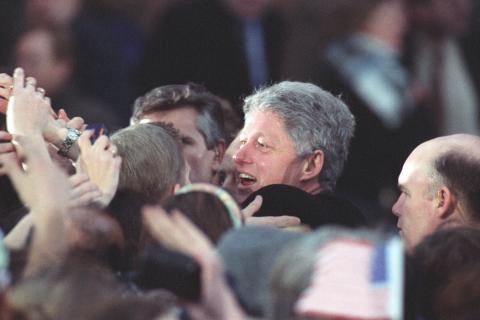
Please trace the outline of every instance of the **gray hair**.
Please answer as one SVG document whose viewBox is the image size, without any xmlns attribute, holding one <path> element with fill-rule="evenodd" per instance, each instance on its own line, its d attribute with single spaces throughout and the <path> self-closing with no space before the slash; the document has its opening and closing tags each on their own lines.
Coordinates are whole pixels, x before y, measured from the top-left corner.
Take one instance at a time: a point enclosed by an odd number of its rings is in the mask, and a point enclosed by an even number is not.
<svg viewBox="0 0 480 320">
<path fill-rule="evenodd" d="M 324 166 L 319 176 L 319 182 L 324 190 L 333 191 L 347 159 L 350 141 L 354 134 L 355 120 L 348 107 L 338 98 L 317 86 L 309 83 L 285 81 L 262 89 L 245 99 L 244 110 L 246 119 L 251 112 L 262 111 L 271 111 L 280 116 L 284 122 L 287 131 L 294 143 L 298 156 L 304 157 L 319 149 L 323 151 L 325 158 Z"/>
</svg>

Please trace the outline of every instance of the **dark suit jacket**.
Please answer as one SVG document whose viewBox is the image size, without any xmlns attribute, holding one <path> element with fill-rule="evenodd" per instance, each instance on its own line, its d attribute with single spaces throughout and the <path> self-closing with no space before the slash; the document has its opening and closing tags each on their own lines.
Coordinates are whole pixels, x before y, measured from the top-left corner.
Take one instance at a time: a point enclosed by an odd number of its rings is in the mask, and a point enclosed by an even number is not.
<svg viewBox="0 0 480 320">
<path fill-rule="evenodd" d="M 335 225 L 353 228 L 366 226 L 367 222 L 364 216 L 360 210 L 347 200 L 339 197 L 331 193 L 325 192 L 315 195 L 310 194 L 302 190 L 292 186 L 280 184 L 272 184 L 264 187 L 251 194 L 243 203 L 241 207 L 246 207 L 249 203 L 253 201 L 257 195 L 261 195 L 263 200 L 261 208 L 255 214 L 255 216 L 276 216 L 287 215 L 299 217 L 303 224 L 307 225 L 313 229 L 321 226 L 330 225 Z"/>
<path fill-rule="evenodd" d="M 160 85 L 182 83 L 190 81 L 205 85 L 211 91 L 228 99 L 233 103 L 237 103 L 240 97 L 251 93 L 252 88 L 249 82 L 248 70 L 242 38 L 241 22 L 225 8 L 221 0 L 198 0 L 194 1 L 181 2 L 173 7 L 165 16 L 150 37 L 140 72 L 140 81 L 142 93 Z M 279 76 L 278 72 L 284 39 L 283 24 L 277 15 L 270 13 L 266 13 L 262 20 L 266 45 L 266 53 L 271 80 L 277 80 Z"/>
</svg>

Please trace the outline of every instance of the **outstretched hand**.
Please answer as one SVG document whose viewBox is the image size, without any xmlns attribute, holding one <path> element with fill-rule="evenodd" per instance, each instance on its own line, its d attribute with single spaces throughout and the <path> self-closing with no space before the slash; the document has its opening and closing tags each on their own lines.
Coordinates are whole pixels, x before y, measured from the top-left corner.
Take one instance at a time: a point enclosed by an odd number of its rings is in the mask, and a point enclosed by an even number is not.
<svg viewBox="0 0 480 320">
<path fill-rule="evenodd" d="M 102 207 L 106 207 L 114 197 L 118 186 L 121 164 L 121 158 L 117 154 L 117 149 L 115 145 L 111 144 L 107 136 L 102 135 L 92 145 L 89 138 L 94 132 L 88 131 L 82 133 L 78 140 L 78 144 L 80 148 L 81 154 L 77 162 L 77 166 L 78 172 L 86 174 L 94 184 L 98 187 L 101 192 L 101 196 L 99 199 L 99 203 Z"/>
<path fill-rule="evenodd" d="M 206 254 L 211 254 L 215 250 L 212 244 L 204 234 L 197 228 L 182 214 L 175 209 L 171 215 L 166 213 L 164 209 L 160 207 L 150 206 L 145 206 L 142 211 L 145 226 L 156 240 L 165 246 L 171 249 L 193 257 L 200 260 Z"/>
<path fill-rule="evenodd" d="M 16 68 L 13 77 L 13 86 L 11 95 L 10 95 L 6 112 L 7 118 L 7 129 L 11 134 L 24 135 L 43 135 L 43 132 L 49 120 L 51 108 L 49 99 L 44 96 L 44 90 L 40 88 L 36 89 L 36 79 L 29 77 L 26 78 L 22 68 Z"/>
<path fill-rule="evenodd" d="M 263 199 L 260 195 L 257 195 L 253 201 L 246 207 L 242 210 L 242 214 L 246 225 L 267 225 L 279 228 L 287 228 L 297 226 L 301 224 L 301 221 L 298 217 L 285 215 L 281 216 L 254 217 L 255 213 L 261 208 Z"/>
<path fill-rule="evenodd" d="M 184 216 L 178 211 L 174 211 L 170 216 L 160 207 L 153 207 L 147 206 L 142 210 L 145 225 L 155 239 L 165 246 L 171 249 L 193 257 L 200 265 L 202 269 L 202 291 L 201 304 L 191 304 L 187 306 L 191 317 L 195 320 L 215 320 L 228 319 L 232 320 L 243 319 L 243 314 L 234 297 L 232 292 L 225 282 L 222 263 L 212 244 L 204 234 L 197 228 Z"/>
</svg>

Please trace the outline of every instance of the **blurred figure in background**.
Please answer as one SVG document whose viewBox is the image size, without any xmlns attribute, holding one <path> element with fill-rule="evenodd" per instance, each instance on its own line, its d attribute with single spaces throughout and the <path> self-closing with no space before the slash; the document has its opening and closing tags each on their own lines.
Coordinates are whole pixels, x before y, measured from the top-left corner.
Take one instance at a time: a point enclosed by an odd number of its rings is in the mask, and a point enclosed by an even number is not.
<svg viewBox="0 0 480 320">
<path fill-rule="evenodd" d="M 216 94 L 225 98 L 234 104 L 238 104 L 240 98 L 250 93 L 252 89 L 279 79 L 279 66 L 282 53 L 284 30 L 283 24 L 279 16 L 270 10 L 271 0 L 246 1 L 242 0 L 204 0 L 202 1 L 183 1 L 171 7 L 161 22 L 152 32 L 146 50 L 139 77 L 141 90 L 145 91 L 157 86 L 174 83 L 185 83 L 191 81 L 204 85 Z M 238 113 L 241 114 L 241 109 L 237 108 Z"/>
<path fill-rule="evenodd" d="M 87 92 L 83 92 L 74 84 L 73 77 L 75 66 L 75 58 L 72 40 L 69 33 L 63 29 L 45 28 L 36 28 L 24 33 L 20 37 L 16 46 L 15 55 L 16 65 L 24 68 L 27 73 L 36 78 L 39 86 L 43 88 L 51 99 L 54 108 L 62 108 L 66 110 L 67 114 L 84 118 L 87 123 L 101 122 L 111 128 L 120 126 L 120 122 L 116 114 L 112 111 L 104 104 L 90 96 Z"/>
<path fill-rule="evenodd" d="M 412 24 L 409 36 L 409 41 L 405 54 L 405 59 L 414 76 L 428 93 L 428 104 L 432 118 L 435 122 L 436 135 L 444 135 L 456 133 L 479 134 L 478 89 L 473 80 L 472 72 L 465 58 L 465 52 L 460 43 L 461 38 L 465 36 L 470 26 L 473 10 L 473 2 L 469 0 L 412 0 L 407 1 Z"/>
<path fill-rule="evenodd" d="M 133 88 L 134 70 L 136 70 L 143 50 L 143 34 L 134 22 L 118 7 L 118 3 L 106 0 L 68 0 L 59 2 L 52 0 L 24 0 L 24 19 L 23 24 L 28 27 L 52 27 L 71 31 L 77 67 L 73 75 L 74 80 L 79 88 L 100 100 L 115 110 L 123 125 L 127 125 L 130 114 L 129 108 L 135 97 Z"/>
<path fill-rule="evenodd" d="M 401 169 L 401 161 L 415 145 L 430 135 L 427 114 L 418 106 L 420 102 L 415 94 L 415 87 L 406 70 L 401 63 L 400 58 L 404 35 L 407 29 L 407 20 L 403 0 L 369 0 L 367 1 L 345 1 L 335 2 L 336 8 L 330 9 L 339 14 L 337 23 L 345 24 L 351 28 L 340 38 L 329 43 L 322 53 L 320 62 L 317 66 L 316 82 L 333 93 L 341 95 L 349 106 L 357 121 L 356 134 L 352 140 L 351 153 L 345 169 L 344 176 L 340 179 L 338 189 L 366 212 L 370 213 L 373 220 L 385 220 L 391 218 L 388 213 L 395 197 L 396 174 Z"/>
<path fill-rule="evenodd" d="M 463 319 L 478 319 L 480 315 L 480 309 L 478 303 L 480 296 L 478 282 L 480 278 L 480 261 L 478 257 L 480 253 L 480 232 L 478 228 L 460 227 L 436 232 L 428 237 L 417 246 L 412 255 L 412 259 L 414 267 L 415 289 L 406 293 L 410 295 L 414 295 L 419 319 L 432 320 Z"/>
</svg>

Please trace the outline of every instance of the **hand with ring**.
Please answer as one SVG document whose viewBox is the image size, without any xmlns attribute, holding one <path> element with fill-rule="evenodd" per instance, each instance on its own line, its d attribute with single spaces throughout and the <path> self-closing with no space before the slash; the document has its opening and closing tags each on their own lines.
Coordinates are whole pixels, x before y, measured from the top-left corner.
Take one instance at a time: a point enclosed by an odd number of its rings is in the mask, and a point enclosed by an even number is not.
<svg viewBox="0 0 480 320">
<path fill-rule="evenodd" d="M 118 186 L 121 164 L 121 158 L 117 154 L 117 147 L 110 142 L 107 136 L 103 135 L 98 138 L 92 146 L 90 140 L 90 136 L 94 133 L 88 129 L 79 137 L 78 142 L 80 149 L 80 156 L 77 161 L 77 171 L 87 174 L 91 181 L 96 184 L 102 193 L 102 196 L 99 202 L 100 205 L 105 207 L 109 204 L 116 192 Z"/>
</svg>

